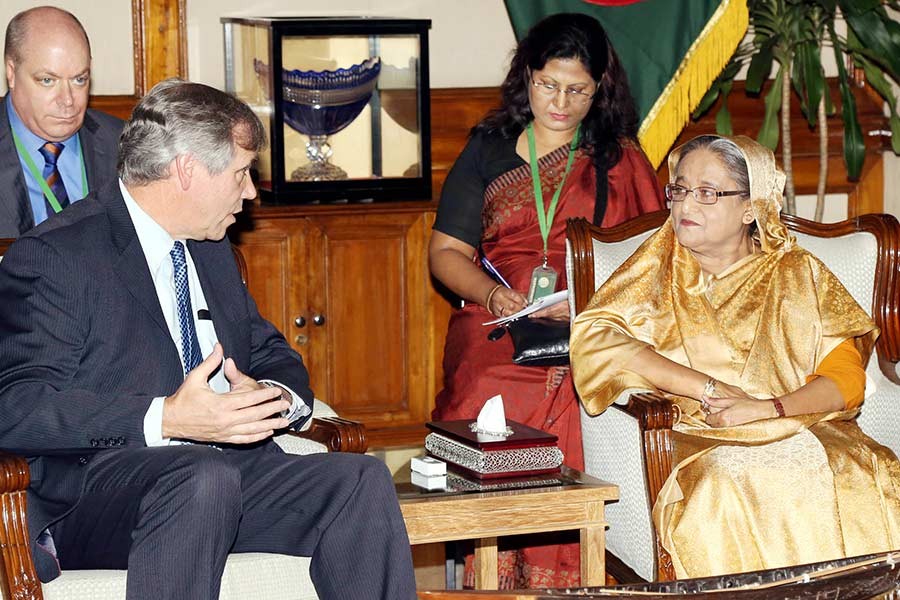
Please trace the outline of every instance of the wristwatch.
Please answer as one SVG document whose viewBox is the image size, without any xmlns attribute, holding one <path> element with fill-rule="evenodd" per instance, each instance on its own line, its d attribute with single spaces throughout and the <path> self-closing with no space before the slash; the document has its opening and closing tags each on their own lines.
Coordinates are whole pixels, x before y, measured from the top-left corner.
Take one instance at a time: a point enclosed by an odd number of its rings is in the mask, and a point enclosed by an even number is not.
<svg viewBox="0 0 900 600">
<path fill-rule="evenodd" d="M 266 387 L 271 388 L 277 388 L 281 390 L 281 399 L 285 400 L 290 403 L 291 406 L 287 409 L 280 412 L 280 417 L 286 418 L 290 415 L 293 407 L 293 398 L 287 390 L 281 386 L 276 384 L 269 381 L 259 381 L 260 384 Z"/>
</svg>

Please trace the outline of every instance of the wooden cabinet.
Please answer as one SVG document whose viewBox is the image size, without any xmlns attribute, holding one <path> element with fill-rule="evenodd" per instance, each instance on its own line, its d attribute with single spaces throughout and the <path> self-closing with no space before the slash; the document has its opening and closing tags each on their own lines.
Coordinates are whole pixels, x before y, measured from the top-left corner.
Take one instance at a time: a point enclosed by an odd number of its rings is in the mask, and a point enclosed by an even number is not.
<svg viewBox="0 0 900 600">
<path fill-rule="evenodd" d="M 252 207 L 231 233 L 232 240 L 241 248 L 248 266 L 249 288 L 262 314 L 277 326 L 303 358 L 311 375 L 312 387 L 318 397 L 328 402 L 341 416 L 366 423 L 372 446 L 408 444 L 422 441 L 440 380 L 440 364 L 450 305 L 433 289 L 427 263 L 427 246 L 436 204 L 429 202 L 406 202 L 368 205 Z"/>
</svg>

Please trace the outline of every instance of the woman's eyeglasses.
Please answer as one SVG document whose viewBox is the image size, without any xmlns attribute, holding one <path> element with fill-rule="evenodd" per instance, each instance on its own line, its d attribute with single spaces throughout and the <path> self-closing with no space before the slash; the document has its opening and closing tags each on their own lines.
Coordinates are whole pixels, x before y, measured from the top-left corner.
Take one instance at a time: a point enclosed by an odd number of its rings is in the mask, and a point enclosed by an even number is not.
<svg viewBox="0 0 900 600">
<path fill-rule="evenodd" d="M 667 199 L 673 202 L 683 202 L 688 194 L 693 194 L 695 201 L 701 204 L 708 205 L 716 204 L 720 197 L 742 195 L 749 195 L 748 191 L 718 191 L 716 188 L 708 186 L 701 186 L 694 188 L 688 188 L 675 184 L 669 184 L 665 185 L 665 195 Z"/>
<path fill-rule="evenodd" d="M 588 93 L 584 91 L 573 88 L 561 88 L 560 84 L 540 81 L 535 81 L 532 77 L 531 82 L 536 89 L 537 93 L 547 98 L 556 97 L 561 90 L 572 102 L 583 104 L 587 102 L 593 98 L 596 92 L 592 93 Z"/>
</svg>

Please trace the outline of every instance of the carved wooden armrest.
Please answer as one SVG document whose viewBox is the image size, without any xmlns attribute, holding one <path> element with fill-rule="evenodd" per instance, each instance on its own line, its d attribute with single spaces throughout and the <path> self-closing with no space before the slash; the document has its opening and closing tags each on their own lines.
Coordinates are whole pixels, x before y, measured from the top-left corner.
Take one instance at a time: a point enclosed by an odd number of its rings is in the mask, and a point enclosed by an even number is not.
<svg viewBox="0 0 900 600">
<path fill-rule="evenodd" d="M 643 439 L 644 458 L 647 469 L 650 504 L 654 504 L 662 486 L 672 470 L 674 447 L 672 437 L 672 428 L 680 416 L 680 409 L 661 394 L 649 392 L 632 394 L 624 410 L 637 420 Z"/>
<path fill-rule="evenodd" d="M 2 556 L 3 566 L 0 583 L 0 592 L 3 598 L 18 598 L 40 600 L 42 596 L 31 554 L 26 515 L 26 492 L 30 479 L 27 461 L 22 457 L 0 451 L 0 552 Z"/>
<path fill-rule="evenodd" d="M 680 417 L 680 409 L 660 393 L 645 392 L 631 395 L 627 404 L 623 409 L 637 420 L 643 440 L 643 456 L 648 485 L 648 498 L 651 509 L 655 505 L 659 492 L 672 471 L 674 455 L 674 443 L 672 428 Z M 669 580 L 676 579 L 670 556 L 661 545 L 657 535 L 657 563 L 659 580 Z"/>
<path fill-rule="evenodd" d="M 365 453 L 368 447 L 367 436 L 365 426 L 361 423 L 337 417 L 319 417 L 312 420 L 310 427 L 306 430 L 298 432 L 291 431 L 289 433 L 298 437 L 315 441 L 325 445 L 329 452 L 340 452 Z"/>
</svg>

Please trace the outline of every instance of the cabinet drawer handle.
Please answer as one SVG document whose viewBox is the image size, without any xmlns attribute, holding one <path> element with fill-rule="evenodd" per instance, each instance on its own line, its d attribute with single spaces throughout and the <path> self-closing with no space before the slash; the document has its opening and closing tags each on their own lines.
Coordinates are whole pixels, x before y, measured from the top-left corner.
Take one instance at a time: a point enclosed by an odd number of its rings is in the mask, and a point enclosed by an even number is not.
<svg viewBox="0 0 900 600">
<path fill-rule="evenodd" d="M 295 337 L 295 343 L 300 346 L 305 345 L 308 341 L 308 336 L 300 334 Z"/>
<path fill-rule="evenodd" d="M 315 326 L 320 326 L 324 325 L 326 320 L 324 315 L 320 314 L 315 314 L 312 319 Z"/>
<path fill-rule="evenodd" d="M 302 316 L 298 316 L 294 319 L 294 323 L 296 327 L 301 328 L 305 326 L 306 324 L 306 319 Z"/>
</svg>

